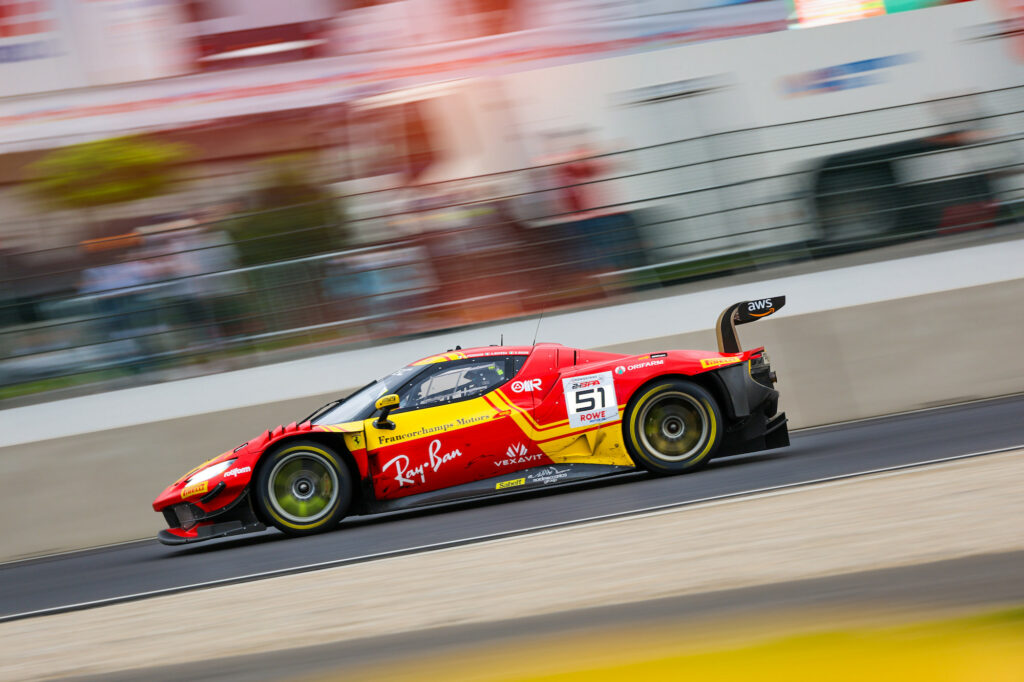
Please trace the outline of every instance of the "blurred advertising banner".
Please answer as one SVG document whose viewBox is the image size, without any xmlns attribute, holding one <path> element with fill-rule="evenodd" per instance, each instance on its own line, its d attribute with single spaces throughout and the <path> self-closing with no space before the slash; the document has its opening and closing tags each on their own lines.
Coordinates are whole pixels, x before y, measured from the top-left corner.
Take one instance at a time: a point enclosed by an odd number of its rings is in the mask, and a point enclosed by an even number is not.
<svg viewBox="0 0 1024 682">
<path fill-rule="evenodd" d="M 1018 62 L 1024 64 L 1024 0 L 997 0 L 996 5 L 997 9 L 996 20 L 970 27 L 965 32 L 966 39 L 975 43 L 1000 43 L 1004 45 L 1006 50 Z"/>
<path fill-rule="evenodd" d="M 644 20 L 673 23 L 686 17 L 692 19 L 695 12 L 704 22 L 715 23 L 712 17 L 717 15 L 723 22 L 742 17 L 753 20 L 778 19 L 780 9 L 774 0 L 637 0 L 633 2 L 621 2 L 617 0 L 564 0 L 544 3 L 536 8 L 541 21 L 550 25 L 569 25 L 580 24 L 634 22 Z"/>
<path fill-rule="evenodd" d="M 807 38 L 817 46 L 811 51 L 789 31 L 791 0 L 722 3 L 715 0 L 648 1 L 631 3 L 596 0 L 485 0 L 440 3 L 427 0 L 345 3 L 343 12 L 327 15 L 328 6 L 310 4 L 303 34 L 282 28 L 293 14 L 252 14 L 263 2 L 203 4 L 199 14 L 193 4 L 157 0 L 43 0 L 17 3 L 1 0 L 3 23 L 0 51 L 0 109 L 0 153 L 58 146 L 133 131 L 171 129 L 230 117 L 325 106 L 410 87 L 475 76 L 498 76 L 610 57 L 606 64 L 625 62 L 627 57 L 649 53 L 657 64 L 675 64 L 665 48 L 689 46 L 673 78 L 746 73 L 787 56 L 772 72 L 772 79 L 752 78 L 753 100 L 762 109 L 781 108 L 800 119 L 813 115 L 807 94 L 857 92 L 862 99 L 869 84 L 889 82 L 914 64 L 926 65 L 915 46 L 948 22 L 964 28 L 1007 16 L 994 10 L 998 0 L 977 0 L 953 7 L 907 12 L 912 1 L 927 5 L 932 0 L 885 0 L 886 12 L 899 11 L 892 19 L 855 22 L 857 29 Z M 242 66 L 282 48 L 262 41 L 284 40 L 305 45 L 315 34 L 318 48 L 335 56 L 260 64 L 258 68 L 212 68 L 206 64 L 229 62 L 241 52 Z M 908 17 L 911 33 L 899 33 L 890 49 L 866 49 Z M 1007 82 L 1005 55 L 976 77 L 998 84 Z M 943 54 L 959 54 L 962 44 L 953 40 Z M 908 98 L 927 89 L 919 83 L 906 89 Z M 941 75 L 953 72 L 929 69 L 921 76 Z M 749 43 L 724 39 L 754 36 Z M 961 58 L 955 62 L 965 68 L 974 61 Z M 634 82 L 648 74 L 632 71 Z M 789 111 L 800 100 L 801 113 Z M 575 106 L 567 100 L 561 110 Z"/>
<path fill-rule="evenodd" d="M 58 8 L 55 0 L 36 0 L 30 3 L 13 0 L 0 0 L 0 96 L 71 87 L 82 82 L 83 78 L 79 63 L 72 57 L 74 48 L 70 38 L 70 17 Z"/>
<path fill-rule="evenodd" d="M 357 53 L 435 44 L 529 31 L 556 29 L 558 37 L 570 40 L 585 40 L 593 33 L 627 38 L 673 31 L 696 31 L 701 29 L 750 27 L 744 33 L 784 29 L 787 7 L 784 0 L 638 0 L 634 2 L 619 0 L 454 0 L 447 2 L 432 0 L 397 0 L 383 3 L 359 3 L 339 15 L 333 23 L 333 48 L 340 53 Z"/>
<path fill-rule="evenodd" d="M 192 64 L 191 39 L 183 20 L 178 0 L 63 0 L 60 4 L 69 10 L 79 60 L 84 62 L 87 73 L 87 85 L 92 86 L 167 77 L 187 73 Z"/>
<path fill-rule="evenodd" d="M 345 10 L 324 35 L 335 58 L 267 64 L 255 69 L 207 70 L 214 57 L 259 48 L 256 53 L 243 52 L 243 64 L 271 47 L 262 44 L 243 49 L 231 33 L 253 31 L 268 35 L 266 26 L 251 26 L 245 15 L 232 15 L 231 21 L 188 12 L 180 26 L 171 21 L 177 5 L 158 0 L 51 0 L 55 15 L 54 46 L 32 66 L 36 73 L 22 76 L 12 70 L 22 65 L 0 63 L 0 95 L 26 95 L 0 102 L 0 152 L 72 143 L 124 131 L 172 127 L 234 115 L 318 106 L 377 92 L 466 76 L 491 75 L 618 54 L 785 30 L 786 0 L 714 5 L 714 0 L 696 0 L 682 9 L 656 2 L 629 4 L 572 1 L 516 4 L 488 3 L 489 19 L 485 23 L 471 10 L 487 3 L 438 4 L 422 0 L 403 0 Z M 114 83 L 134 80 L 121 86 L 56 92 L 61 89 Z M 182 73 L 190 62 L 196 73 L 180 78 L 153 79 Z M 487 31 L 493 32 L 477 39 L 456 39 Z M 500 21 L 492 13 L 513 12 Z M 197 41 L 205 50 L 188 52 Z M 69 31 L 72 24 L 89 29 Z"/>
<path fill-rule="evenodd" d="M 167 77 L 187 73 L 191 64 L 190 39 L 176 0 L 0 0 L 0 97 Z"/>
<path fill-rule="evenodd" d="M 793 0 L 795 12 L 795 27 L 812 27 L 884 15 L 886 12 L 883 0 Z"/>
<path fill-rule="evenodd" d="M 189 27 L 196 40 L 196 69 L 202 70 L 247 67 L 327 56 L 326 46 L 329 23 L 344 4 L 335 0 L 195 0 L 185 0 L 185 5 Z"/>
<path fill-rule="evenodd" d="M 791 28 L 806 28 L 869 18 L 883 15 L 915 10 L 973 0 L 791 0 L 793 7 L 791 22 Z"/>
</svg>

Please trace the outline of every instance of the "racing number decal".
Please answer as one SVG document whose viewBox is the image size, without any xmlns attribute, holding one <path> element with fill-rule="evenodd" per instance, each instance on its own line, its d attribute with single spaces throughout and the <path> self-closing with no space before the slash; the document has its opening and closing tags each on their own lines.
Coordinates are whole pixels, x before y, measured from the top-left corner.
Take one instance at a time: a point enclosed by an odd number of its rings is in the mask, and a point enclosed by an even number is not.
<svg viewBox="0 0 1024 682">
<path fill-rule="evenodd" d="M 572 428 L 588 425 L 614 421 L 619 415 L 613 380 L 611 370 L 602 373 L 563 379 L 563 388 L 569 422 Z"/>
</svg>

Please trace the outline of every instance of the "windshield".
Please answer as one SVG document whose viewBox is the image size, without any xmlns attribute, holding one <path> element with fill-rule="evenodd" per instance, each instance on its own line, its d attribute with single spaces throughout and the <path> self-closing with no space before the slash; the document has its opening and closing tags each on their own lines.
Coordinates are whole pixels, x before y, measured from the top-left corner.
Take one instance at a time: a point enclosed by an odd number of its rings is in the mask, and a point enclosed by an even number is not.
<svg viewBox="0 0 1024 682">
<path fill-rule="evenodd" d="M 386 394 L 393 393 L 416 374 L 424 369 L 424 366 L 413 366 L 402 368 L 391 374 L 361 389 L 347 398 L 341 403 L 313 420 L 313 424 L 336 424 L 364 419 L 372 413 L 376 400 Z"/>
</svg>

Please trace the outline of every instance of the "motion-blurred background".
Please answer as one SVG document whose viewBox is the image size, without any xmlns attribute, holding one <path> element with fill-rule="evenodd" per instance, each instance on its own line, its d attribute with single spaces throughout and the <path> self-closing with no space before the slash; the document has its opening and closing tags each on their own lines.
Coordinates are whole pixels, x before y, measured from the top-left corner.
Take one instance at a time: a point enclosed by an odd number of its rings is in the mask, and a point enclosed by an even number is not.
<svg viewBox="0 0 1024 682">
<path fill-rule="evenodd" d="M 92 673 L 104 680 L 217 679 L 498 679 L 572 679 L 735 679 L 1021 680 L 1024 600 L 1022 479 L 1024 240 L 1024 4 L 1013 0 L 0 0 L 0 629 L 0 680 Z M 768 346 L 795 439 L 788 449 L 717 462 L 700 474 L 604 486 L 379 520 L 347 519 L 338 533 L 286 541 L 276 531 L 172 550 L 151 539 L 163 522 L 148 506 L 161 487 L 197 463 L 404 363 L 460 343 L 528 343 L 544 313 L 540 339 L 631 354 L 662 348 L 713 347 L 713 317 L 729 303 L 788 294 L 786 310 L 742 332 L 747 344 Z M 933 622 L 879 631 L 889 617 Z M 813 633 L 735 650 L 735 642 Z"/>
<path fill-rule="evenodd" d="M 581 0 L 0 0 L 0 398 L 9 404 L 177 378 L 596 302 L 667 284 L 915 239 L 1014 225 L 1024 209 L 1024 54 L 1018 33 L 1023 14 L 1010 0 L 974 0 L 940 8 L 929 0 L 602 1 Z"/>
</svg>

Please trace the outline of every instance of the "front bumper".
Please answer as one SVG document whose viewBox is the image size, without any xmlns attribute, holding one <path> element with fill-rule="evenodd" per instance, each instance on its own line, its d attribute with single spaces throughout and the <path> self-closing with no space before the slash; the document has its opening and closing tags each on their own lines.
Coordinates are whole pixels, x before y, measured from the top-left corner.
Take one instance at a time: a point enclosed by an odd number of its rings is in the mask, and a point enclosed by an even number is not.
<svg viewBox="0 0 1024 682">
<path fill-rule="evenodd" d="M 248 492 L 241 495 L 227 507 L 210 512 L 206 512 L 197 505 L 189 502 L 183 502 L 161 509 L 169 528 L 159 532 L 157 537 L 162 544 L 177 545 L 198 542 L 210 539 L 261 531 L 267 528 L 255 515 L 250 502 Z"/>
<path fill-rule="evenodd" d="M 266 526 L 259 522 L 247 525 L 240 520 L 234 520 L 218 523 L 211 522 L 199 524 L 188 530 L 178 528 L 164 529 L 158 532 L 157 538 L 163 545 L 179 545 L 199 542 L 216 538 L 259 532 L 266 529 Z"/>
</svg>

